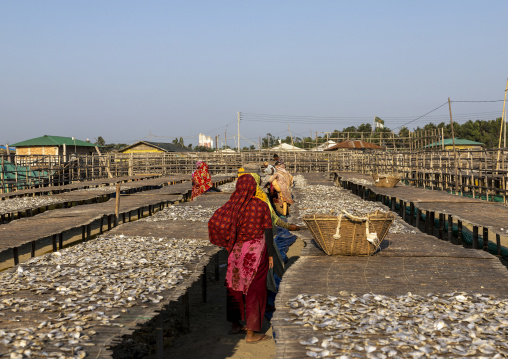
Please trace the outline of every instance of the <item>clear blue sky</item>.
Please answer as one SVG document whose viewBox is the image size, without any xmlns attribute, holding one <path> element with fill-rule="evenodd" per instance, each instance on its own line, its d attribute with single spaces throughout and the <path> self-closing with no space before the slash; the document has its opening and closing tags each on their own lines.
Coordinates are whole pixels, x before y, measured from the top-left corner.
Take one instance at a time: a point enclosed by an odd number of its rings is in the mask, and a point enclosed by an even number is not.
<svg viewBox="0 0 508 359">
<path fill-rule="evenodd" d="M 237 134 L 237 111 L 244 113 L 240 134 L 254 142 L 269 132 L 284 139 L 288 134 L 288 123 L 293 135 L 303 137 L 319 131 L 329 131 L 371 122 L 375 115 L 384 119 L 387 127 L 394 129 L 413 120 L 445 103 L 448 97 L 453 101 L 478 100 L 503 100 L 508 73 L 508 53 L 506 38 L 508 1 L 318 1 L 112 1 L 11 1 L 0 2 L 0 93 L 1 143 L 11 143 L 47 134 L 95 140 L 100 135 L 109 143 L 131 143 L 142 138 L 169 142 L 180 135 L 195 146 L 200 132 L 223 139 L 226 128 L 228 138 Z M 501 116 L 503 103 L 452 103 L 457 122 L 479 119 L 489 120 Z M 410 129 L 431 122 L 449 121 L 448 106 L 407 125 Z M 262 117 L 246 113 L 278 115 L 282 117 Z M 276 119 L 268 122 L 255 119 Z"/>
</svg>

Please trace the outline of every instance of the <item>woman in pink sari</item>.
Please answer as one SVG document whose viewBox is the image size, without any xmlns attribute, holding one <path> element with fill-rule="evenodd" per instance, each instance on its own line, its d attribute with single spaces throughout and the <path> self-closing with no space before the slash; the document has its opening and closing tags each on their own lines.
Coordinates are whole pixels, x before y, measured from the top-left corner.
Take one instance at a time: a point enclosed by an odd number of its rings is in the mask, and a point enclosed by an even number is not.
<svg viewBox="0 0 508 359">
<path fill-rule="evenodd" d="M 267 290 L 266 285 L 266 278 L 269 268 L 273 267 L 273 252 L 274 254 L 271 214 L 267 204 L 255 196 L 257 187 L 257 183 L 251 175 L 245 174 L 238 179 L 235 191 L 227 202 L 215 212 L 208 223 L 210 243 L 227 248 L 229 254 L 226 278 L 227 294 L 227 318 L 232 324 L 232 333 L 239 333 L 246 332 L 246 342 L 251 343 L 257 343 L 272 338 L 260 332 L 266 307 Z M 245 321 L 246 325 L 242 327 L 240 320 Z"/>
</svg>

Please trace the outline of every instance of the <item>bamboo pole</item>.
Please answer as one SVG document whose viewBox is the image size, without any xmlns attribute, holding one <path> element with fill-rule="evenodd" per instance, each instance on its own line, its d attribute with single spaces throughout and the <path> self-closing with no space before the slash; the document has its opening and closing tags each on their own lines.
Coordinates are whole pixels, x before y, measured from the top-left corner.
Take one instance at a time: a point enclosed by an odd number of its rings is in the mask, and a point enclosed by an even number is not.
<svg viewBox="0 0 508 359">
<path fill-rule="evenodd" d="M 115 209 L 115 221 L 114 225 L 117 226 L 119 221 L 119 216 L 120 198 L 120 182 L 117 182 L 116 187 Z"/>
<path fill-rule="evenodd" d="M 506 147 L 506 134 L 505 113 L 505 109 L 506 97 L 508 90 L 508 78 L 507 81 L 504 97 L 503 108 L 501 124 L 498 148 L 502 147 L 501 146 L 501 140 L 503 132 L 503 126 L 504 128 L 504 147 Z M 499 169 L 500 150 L 498 150 L 497 157 L 496 171 L 500 170 Z"/>
<path fill-rule="evenodd" d="M 458 167 L 456 154 L 456 150 L 454 132 L 451 107 L 451 102 L 449 97 L 448 96 L 449 111 L 450 115 L 450 119 L 452 135 L 453 149 L 454 157 L 455 177 L 455 191 L 457 195 L 458 193 Z"/>
</svg>

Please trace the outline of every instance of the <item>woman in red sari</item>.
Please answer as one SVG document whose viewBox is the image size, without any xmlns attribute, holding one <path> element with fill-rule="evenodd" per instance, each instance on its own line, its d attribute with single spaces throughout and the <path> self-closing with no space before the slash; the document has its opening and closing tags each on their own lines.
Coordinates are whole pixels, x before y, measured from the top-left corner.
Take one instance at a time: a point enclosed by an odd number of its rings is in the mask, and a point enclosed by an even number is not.
<svg viewBox="0 0 508 359">
<path fill-rule="evenodd" d="M 273 267 L 273 255 L 274 251 L 271 215 L 267 204 L 255 196 L 257 184 L 252 175 L 246 174 L 238 179 L 235 191 L 227 202 L 215 212 L 208 223 L 210 242 L 226 248 L 229 254 L 226 278 L 227 294 L 227 318 L 232 324 L 232 333 L 246 332 L 246 342 L 251 343 L 257 343 L 272 338 L 260 332 L 265 311 L 267 294 L 266 279 L 269 268 Z M 245 328 L 239 323 L 243 319 L 246 323 Z"/>
<path fill-rule="evenodd" d="M 209 168 L 206 163 L 201 161 L 197 161 L 196 166 L 196 170 L 192 174 L 192 182 L 193 186 L 192 191 L 191 200 L 212 188 L 212 182 L 211 177 L 209 173 Z"/>
</svg>

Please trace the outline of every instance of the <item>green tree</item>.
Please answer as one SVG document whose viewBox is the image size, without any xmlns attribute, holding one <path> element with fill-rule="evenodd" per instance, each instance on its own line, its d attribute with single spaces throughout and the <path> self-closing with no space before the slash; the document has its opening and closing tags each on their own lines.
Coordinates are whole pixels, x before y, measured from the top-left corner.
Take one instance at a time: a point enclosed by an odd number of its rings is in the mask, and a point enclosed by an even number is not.
<svg viewBox="0 0 508 359">
<path fill-rule="evenodd" d="M 266 136 L 262 138 L 261 145 L 262 143 L 262 148 L 269 148 L 274 146 L 277 144 L 278 144 L 279 137 L 275 137 L 269 133 L 268 132 Z"/>
<path fill-rule="evenodd" d="M 372 132 L 372 126 L 369 122 L 368 124 L 362 124 L 358 126 L 358 132 Z"/>
<path fill-rule="evenodd" d="M 99 136 L 96 140 L 94 144 L 101 146 L 105 146 L 106 145 L 106 141 L 104 140 L 102 136 Z"/>
</svg>

